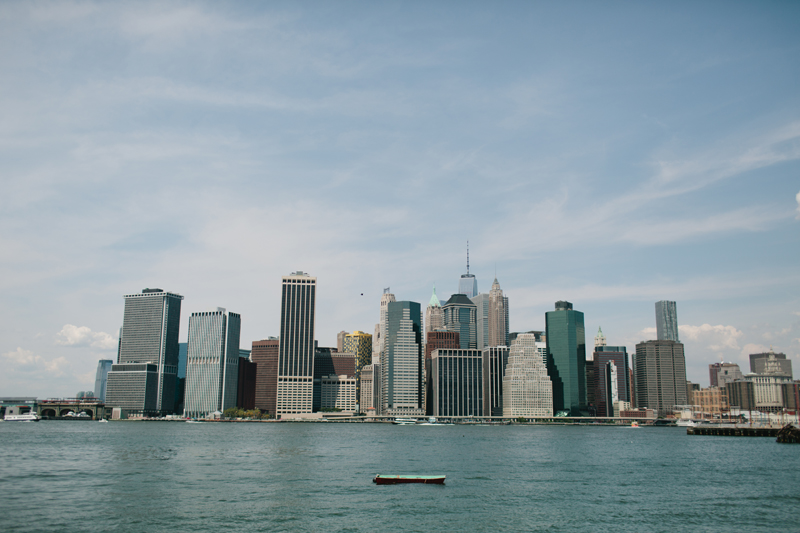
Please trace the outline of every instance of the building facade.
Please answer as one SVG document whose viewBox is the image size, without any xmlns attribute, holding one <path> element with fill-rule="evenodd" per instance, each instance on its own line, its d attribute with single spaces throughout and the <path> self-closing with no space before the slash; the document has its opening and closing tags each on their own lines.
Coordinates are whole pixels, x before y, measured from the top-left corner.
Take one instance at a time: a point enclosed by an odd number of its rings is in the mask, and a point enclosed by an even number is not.
<svg viewBox="0 0 800 533">
<path fill-rule="evenodd" d="M 660 301 L 655 303 L 657 334 L 657 340 L 663 340 L 679 342 L 678 331 L 678 323 L 676 307 L 676 302 L 672 301 Z"/>
<path fill-rule="evenodd" d="M 279 340 L 275 338 L 271 338 L 252 342 L 251 360 L 256 366 L 255 408 L 267 413 L 274 417 L 276 413 L 279 349 Z"/>
<path fill-rule="evenodd" d="M 567 411 L 572 416 L 580 416 L 587 411 L 585 330 L 583 313 L 575 310 L 570 302 L 558 301 L 555 305 L 555 311 L 546 312 L 547 371 L 552 383 L 553 405 L 554 412 Z"/>
<path fill-rule="evenodd" d="M 594 391 L 595 416 L 606 417 L 614 416 L 612 407 L 615 402 L 619 401 L 630 402 L 629 365 L 627 350 L 625 346 L 608 346 L 604 344 L 596 346 L 592 362 L 594 379 L 591 385 Z"/>
<path fill-rule="evenodd" d="M 239 347 L 241 324 L 241 316 L 218 307 L 217 311 L 192 313 L 189 320 L 187 362 L 187 372 L 184 405 L 184 414 L 188 417 L 206 417 L 216 411 L 222 412 L 226 409 L 236 407 L 239 373 Z"/>
<path fill-rule="evenodd" d="M 372 347 L 373 339 L 371 334 L 359 331 L 355 331 L 352 333 L 346 334 L 343 340 L 343 352 L 354 354 L 355 358 L 355 377 L 357 384 L 357 398 L 360 398 L 360 386 L 361 372 L 364 367 L 372 363 Z"/>
<path fill-rule="evenodd" d="M 487 405 L 484 411 L 489 416 L 503 416 L 503 381 L 508 361 L 509 351 L 507 346 L 495 346 L 493 347 L 487 347 L 483 349 L 484 365 L 484 373 L 487 383 L 484 394 L 486 399 Z"/>
<path fill-rule="evenodd" d="M 481 350 L 485 347 L 489 345 L 489 295 L 485 293 L 480 293 L 469 299 L 475 305 L 476 311 L 476 347 Z"/>
<path fill-rule="evenodd" d="M 548 417 L 553 416 L 553 389 L 551 380 L 548 374 L 545 362 L 537 351 L 535 334 L 522 334 L 517 337 L 510 348 L 503 383 L 502 396 L 504 417 Z"/>
<path fill-rule="evenodd" d="M 674 341 L 664 340 L 652 340 L 636 344 L 635 382 L 636 400 L 637 407 L 653 409 L 658 416 L 665 416 L 672 413 L 676 405 L 687 405 L 686 388 L 686 370 L 683 344 Z"/>
<path fill-rule="evenodd" d="M 426 313 L 424 325 L 425 327 L 425 332 L 436 331 L 440 330 L 444 328 L 444 320 L 442 306 L 436 294 L 435 286 L 434 284 L 432 295 L 427 308 L 426 309 Z"/>
<path fill-rule="evenodd" d="M 322 410 L 335 409 L 352 413 L 356 411 L 357 404 L 356 381 L 355 377 L 344 375 L 329 375 L 321 377 L 321 406 Z"/>
<path fill-rule="evenodd" d="M 276 413 L 278 417 L 290 416 L 295 417 L 312 413 L 313 404 L 315 302 L 316 298 L 316 279 L 301 271 L 282 277 L 281 323 L 279 351 Z"/>
<path fill-rule="evenodd" d="M 455 332 L 459 333 L 460 349 L 477 349 L 477 306 L 468 298 L 462 294 L 453 294 L 443 307 L 444 317 L 444 326 L 447 331 Z"/>
<path fill-rule="evenodd" d="M 778 374 L 792 378 L 793 374 L 791 360 L 788 359 L 784 353 L 775 353 L 772 349 L 768 352 L 755 354 L 750 354 L 750 367 L 751 373 L 762 374 Z"/>
<path fill-rule="evenodd" d="M 104 403 L 106 395 L 108 376 L 108 374 L 113 364 L 113 360 L 99 360 L 96 372 L 95 389 L 95 396 Z"/>
<path fill-rule="evenodd" d="M 119 346 L 118 362 L 109 370 L 106 393 L 106 405 L 120 408 L 132 413 L 156 416 L 173 413 L 175 407 L 178 364 L 178 338 L 180 327 L 180 309 L 183 296 L 158 289 L 145 289 L 139 294 L 126 295 L 123 324 Z"/>
<path fill-rule="evenodd" d="M 236 407 L 247 410 L 252 410 L 256 408 L 256 391 L 257 369 L 257 364 L 252 362 L 249 358 L 239 356 L 237 395 Z"/>
<path fill-rule="evenodd" d="M 724 389 L 728 383 L 744 377 L 738 365 L 734 363 L 714 363 L 709 365 L 710 386 Z"/>
<path fill-rule="evenodd" d="M 386 317 L 386 331 L 385 350 L 381 357 L 382 401 L 382 414 L 391 416 L 416 415 L 424 415 L 422 383 L 422 317 L 419 303 L 407 301 L 388 302 Z"/>
<path fill-rule="evenodd" d="M 508 298 L 504 295 L 497 279 L 495 277 L 488 298 L 488 337 L 486 346 L 509 346 L 508 306 Z"/>
<path fill-rule="evenodd" d="M 431 356 L 432 406 L 432 415 L 442 417 L 457 417 L 484 416 L 485 410 L 484 392 L 485 388 L 483 356 L 482 350 L 443 349 L 436 349 Z"/>
</svg>

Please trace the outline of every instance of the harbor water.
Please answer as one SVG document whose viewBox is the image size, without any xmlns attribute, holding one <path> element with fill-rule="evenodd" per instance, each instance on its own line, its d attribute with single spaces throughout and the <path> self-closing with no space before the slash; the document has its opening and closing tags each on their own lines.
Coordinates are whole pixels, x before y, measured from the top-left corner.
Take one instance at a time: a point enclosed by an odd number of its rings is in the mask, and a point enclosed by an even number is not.
<svg viewBox="0 0 800 533">
<path fill-rule="evenodd" d="M 361 531 L 684 531 L 800 531 L 800 446 L 777 444 L 774 438 L 688 436 L 683 428 L 571 426 L 402 426 L 349 423 L 278 423 L 84 422 L 0 423 L 0 531 Z M 374 485 L 375 474 L 446 474 L 446 485 Z"/>
</svg>

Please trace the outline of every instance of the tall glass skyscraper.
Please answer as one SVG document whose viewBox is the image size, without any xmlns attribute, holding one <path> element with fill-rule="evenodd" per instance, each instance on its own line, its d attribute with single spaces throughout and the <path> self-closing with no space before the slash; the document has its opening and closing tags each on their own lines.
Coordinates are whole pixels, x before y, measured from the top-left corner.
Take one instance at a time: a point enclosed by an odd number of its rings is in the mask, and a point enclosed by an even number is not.
<svg viewBox="0 0 800 533">
<path fill-rule="evenodd" d="M 560 411 L 568 411 L 571 416 L 580 416 L 587 410 L 586 391 L 586 361 L 584 316 L 582 312 L 574 311 L 571 302 L 559 301 L 555 305 L 555 311 L 546 312 L 547 370 L 553 384 L 553 398 L 554 410 L 556 414 Z"/>
<path fill-rule="evenodd" d="M 108 374 L 106 405 L 122 408 L 130 412 L 148 415 L 158 415 L 172 413 L 175 405 L 175 388 L 177 380 L 179 351 L 178 342 L 181 303 L 183 296 L 158 289 L 144 289 L 141 294 L 125 295 L 125 309 L 117 362 Z"/>
<path fill-rule="evenodd" d="M 237 392 L 241 320 L 240 315 L 219 308 L 214 312 L 204 312 L 192 313 L 189 322 L 186 383 L 185 387 L 184 414 L 191 417 L 204 417 L 212 413 L 236 406 Z"/>
<path fill-rule="evenodd" d="M 476 277 L 469 272 L 469 248 L 467 242 L 467 269 L 466 274 L 462 274 L 459 281 L 458 293 L 466 295 L 468 298 L 472 298 L 478 295 L 478 289 Z"/>
<path fill-rule="evenodd" d="M 667 340 L 679 342 L 678 331 L 678 323 L 676 307 L 676 302 L 672 301 L 659 301 L 655 303 L 656 314 L 657 340 Z"/>
<path fill-rule="evenodd" d="M 443 307 L 444 317 L 444 324 L 446 331 L 459 332 L 461 349 L 477 349 L 477 306 L 468 298 L 462 294 L 453 294 Z"/>
<path fill-rule="evenodd" d="M 95 397 L 102 401 L 105 401 L 106 391 L 107 387 L 108 373 L 111 369 L 113 362 L 112 360 L 99 360 L 96 373 L 95 390 L 94 388 Z"/>
<path fill-rule="evenodd" d="M 314 340 L 316 279 L 301 271 L 282 278 L 281 324 L 279 348 L 278 374 L 276 411 L 278 416 L 311 414 L 313 406 L 314 355 L 315 351 Z"/>
</svg>

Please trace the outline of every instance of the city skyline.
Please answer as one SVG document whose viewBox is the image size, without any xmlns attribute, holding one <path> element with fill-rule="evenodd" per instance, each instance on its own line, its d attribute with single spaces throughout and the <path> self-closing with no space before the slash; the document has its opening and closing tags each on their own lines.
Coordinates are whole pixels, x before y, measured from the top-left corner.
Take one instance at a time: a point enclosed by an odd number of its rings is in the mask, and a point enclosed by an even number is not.
<svg viewBox="0 0 800 533">
<path fill-rule="evenodd" d="M 496 276 L 510 302 L 508 331 L 545 330 L 545 314 L 557 300 L 568 300 L 584 313 L 586 332 L 602 327 L 610 345 L 626 347 L 631 355 L 637 342 L 655 339 L 654 301 L 677 301 L 680 338 L 685 347 L 688 380 L 707 385 L 708 365 L 723 359 L 747 369 L 749 353 L 781 352 L 800 365 L 800 99 L 796 92 L 799 6 L 794 4 L 600 5 L 563 6 L 510 3 L 499 6 L 369 5 L 328 6 L 181 4 L 64 3 L 53 6 L 9 2 L 0 6 L 0 45 L 11 52 L 0 58 L 2 207 L 0 211 L 1 389 L 7 395 L 68 396 L 93 388 L 98 359 L 115 359 L 123 312 L 119 296 L 155 286 L 184 295 L 179 339 L 186 343 L 189 314 L 225 304 L 242 315 L 242 345 L 280 334 L 280 277 L 299 268 L 318 276 L 316 340 L 333 347 L 338 330 L 373 332 L 382 289 L 390 286 L 399 301 L 429 302 L 433 282 L 443 303 L 458 289 L 468 239 L 471 272 L 484 292 Z"/>
</svg>

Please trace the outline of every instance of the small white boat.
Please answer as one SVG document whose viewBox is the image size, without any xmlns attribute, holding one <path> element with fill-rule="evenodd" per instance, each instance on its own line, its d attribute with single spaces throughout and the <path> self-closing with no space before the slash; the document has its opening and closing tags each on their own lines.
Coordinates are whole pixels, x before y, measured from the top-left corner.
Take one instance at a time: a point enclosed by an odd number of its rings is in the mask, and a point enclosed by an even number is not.
<svg viewBox="0 0 800 533">
<path fill-rule="evenodd" d="M 19 421 L 24 422 L 39 421 L 40 417 L 34 412 L 30 412 L 23 414 L 8 414 L 4 416 L 4 421 Z"/>
<path fill-rule="evenodd" d="M 417 419 L 415 418 L 407 418 L 397 417 L 399 418 L 395 418 L 395 419 L 392 423 L 396 425 L 416 425 L 417 423 Z"/>
<path fill-rule="evenodd" d="M 100 419 L 99 422 L 104 423 L 108 423 L 108 420 L 106 419 Z"/>
</svg>

